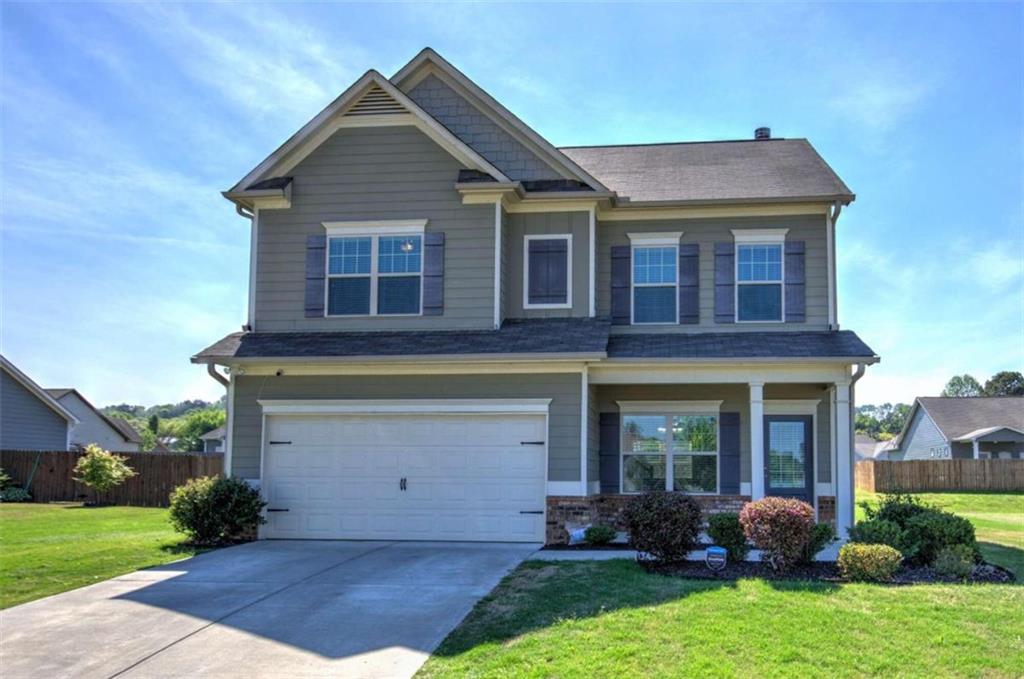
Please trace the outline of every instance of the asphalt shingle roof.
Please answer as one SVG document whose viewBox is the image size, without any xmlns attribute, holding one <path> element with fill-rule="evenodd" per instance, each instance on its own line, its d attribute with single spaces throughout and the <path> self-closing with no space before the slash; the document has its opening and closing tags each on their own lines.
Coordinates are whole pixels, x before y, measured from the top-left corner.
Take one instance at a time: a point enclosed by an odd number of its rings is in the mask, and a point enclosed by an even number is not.
<svg viewBox="0 0 1024 679">
<path fill-rule="evenodd" d="M 758 140 L 608 146 L 566 147 L 559 150 L 628 202 L 696 202 L 818 199 L 853 200 L 853 193 L 828 165 L 806 139 Z"/>
<path fill-rule="evenodd" d="M 623 334 L 610 336 L 607 355 L 611 359 L 669 358 L 678 359 L 747 359 L 772 358 L 874 358 L 874 352 L 851 331 L 816 332 L 777 332 L 662 334 Z"/>
<path fill-rule="evenodd" d="M 1024 397 L 985 397 L 963 398 L 941 397 L 920 397 L 916 400 L 923 407 L 947 440 L 954 439 L 977 430 L 992 427 L 1010 427 L 1024 432 Z"/>
<path fill-rule="evenodd" d="M 499 330 L 388 332 L 252 333 L 233 333 L 194 356 L 194 360 L 203 362 L 213 359 L 240 358 L 273 358 L 455 355 L 500 354 L 604 354 L 608 341 L 609 321 L 600 319 L 551 319 L 506 320 Z"/>
</svg>

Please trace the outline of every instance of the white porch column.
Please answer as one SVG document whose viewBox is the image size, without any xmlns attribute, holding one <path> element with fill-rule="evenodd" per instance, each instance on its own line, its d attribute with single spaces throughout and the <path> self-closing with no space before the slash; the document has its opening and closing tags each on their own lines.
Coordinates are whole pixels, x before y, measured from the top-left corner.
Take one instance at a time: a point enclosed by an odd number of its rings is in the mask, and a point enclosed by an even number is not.
<svg viewBox="0 0 1024 679">
<path fill-rule="evenodd" d="M 751 478 L 751 492 L 753 501 L 765 497 L 765 473 L 763 417 L 764 413 L 763 398 L 763 383 L 749 382 L 750 398 L 749 408 L 750 412 Z"/>
<path fill-rule="evenodd" d="M 978 438 L 972 441 L 973 457 L 974 460 L 980 459 L 980 454 Z"/>
<path fill-rule="evenodd" d="M 838 537 L 843 540 L 848 539 L 848 529 L 854 523 L 854 491 L 851 446 L 851 425 L 850 386 L 849 382 L 837 382 L 835 386 L 836 416 L 836 460 L 837 466 L 835 478 L 836 482 L 836 525 Z"/>
</svg>

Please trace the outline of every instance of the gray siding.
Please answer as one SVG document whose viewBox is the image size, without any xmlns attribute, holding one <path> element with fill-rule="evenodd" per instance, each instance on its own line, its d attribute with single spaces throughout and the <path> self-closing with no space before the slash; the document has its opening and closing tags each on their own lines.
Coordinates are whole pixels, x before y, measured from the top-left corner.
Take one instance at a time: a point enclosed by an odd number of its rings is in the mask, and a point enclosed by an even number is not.
<svg viewBox="0 0 1024 679">
<path fill-rule="evenodd" d="M 511 295 L 509 277 L 508 273 L 510 265 L 511 251 L 510 239 L 509 214 L 502 207 L 501 220 L 501 272 L 500 292 L 501 294 L 500 305 L 501 314 L 500 321 L 508 317 L 509 299 Z"/>
<path fill-rule="evenodd" d="M 90 405 L 84 402 L 74 392 L 69 392 L 58 401 L 81 421 L 73 427 L 71 434 L 71 444 L 83 447 L 91 443 L 95 443 L 106 450 L 117 452 L 138 452 L 139 444 L 128 442 L 101 417 L 94 411 Z"/>
<path fill-rule="evenodd" d="M 508 282 L 506 317 L 513 318 L 564 317 L 568 316 L 585 317 L 589 315 L 589 214 L 585 212 L 559 213 L 520 213 L 509 215 L 508 224 L 508 259 L 504 271 L 504 277 Z M 523 284 L 525 235 L 572 234 L 572 272 L 571 277 L 572 309 L 523 309 Z"/>
<path fill-rule="evenodd" d="M 613 332 L 740 332 L 782 330 L 826 330 L 828 323 L 827 300 L 827 243 L 824 217 L 809 216 L 762 218 L 731 218 L 639 221 L 631 222 L 617 221 L 599 222 L 597 226 L 597 310 L 599 316 L 610 316 L 611 262 L 611 247 L 630 244 L 627 234 L 633 232 L 683 231 L 682 243 L 699 243 L 699 323 L 690 325 L 655 326 L 613 326 Z M 722 241 L 733 242 L 733 228 L 788 228 L 787 239 L 806 241 L 806 321 L 802 322 L 715 324 L 714 316 L 714 243 Z"/>
<path fill-rule="evenodd" d="M 67 421 L 12 377 L 4 370 L 0 370 L 0 449 L 51 450 L 65 450 L 67 446 Z"/>
<path fill-rule="evenodd" d="M 262 414 L 257 399 L 377 399 L 416 398 L 429 399 L 464 398 L 550 398 L 548 448 L 550 481 L 578 481 L 580 472 L 580 373 L 550 373 L 546 374 L 472 375 L 338 376 L 244 376 L 236 378 L 233 427 L 232 475 L 248 478 L 259 478 Z"/>
<path fill-rule="evenodd" d="M 485 328 L 493 326 L 494 205 L 463 206 L 454 186 L 461 165 L 415 127 L 401 127 L 344 129 L 337 132 L 291 171 L 294 178 L 291 209 L 260 211 L 256 296 L 256 331 L 284 331 L 393 330 Z M 444 314 L 437 317 L 304 318 L 306 235 L 324 235 L 323 221 L 387 220 L 391 219 L 428 219 L 427 230 L 445 233 Z"/>
<path fill-rule="evenodd" d="M 560 179 L 560 175 L 512 135 L 434 75 L 429 75 L 408 92 L 410 98 L 464 142 L 513 180 Z"/>
<path fill-rule="evenodd" d="M 951 456 L 950 446 L 943 435 L 922 407 L 918 407 L 901 443 L 899 460 L 908 460 L 946 459 Z M 972 457 L 971 453 L 966 455 L 957 455 L 957 457 Z"/>
<path fill-rule="evenodd" d="M 588 385 L 588 460 L 587 464 L 588 482 L 597 482 L 600 478 L 600 431 L 598 395 L 598 387 L 594 385 Z"/>
</svg>

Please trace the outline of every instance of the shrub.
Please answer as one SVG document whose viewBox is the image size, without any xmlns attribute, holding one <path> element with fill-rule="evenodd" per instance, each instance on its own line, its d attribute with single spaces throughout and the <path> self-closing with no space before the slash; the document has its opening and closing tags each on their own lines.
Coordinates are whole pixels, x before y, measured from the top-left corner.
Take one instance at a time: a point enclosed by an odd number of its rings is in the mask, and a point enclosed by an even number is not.
<svg viewBox="0 0 1024 679">
<path fill-rule="evenodd" d="M 117 455 L 104 450 L 95 444 L 88 444 L 85 449 L 85 453 L 79 458 L 73 471 L 75 475 L 74 480 L 82 483 L 101 493 L 119 485 L 129 478 L 136 475 L 133 469 L 126 464 L 127 457 Z"/>
<path fill-rule="evenodd" d="M 8 486 L 0 491 L 0 502 L 27 502 L 31 501 L 31 494 L 24 488 L 13 486 Z"/>
<path fill-rule="evenodd" d="M 880 582 L 891 580 L 895 572 L 899 569 L 902 558 L 899 551 L 888 545 L 848 543 L 841 548 L 838 559 L 838 566 L 843 576 L 851 580 L 872 581 Z"/>
<path fill-rule="evenodd" d="M 175 529 L 190 536 L 192 541 L 199 544 L 216 544 L 231 540 L 265 522 L 261 512 L 266 503 L 260 500 L 259 492 L 243 481 L 235 478 L 201 477 L 189 481 L 172 492 L 170 498 L 170 520 Z"/>
<path fill-rule="evenodd" d="M 890 546 L 902 552 L 904 531 L 900 526 L 889 520 L 876 518 L 858 522 L 850 531 L 850 541 L 855 543 L 870 544 L 881 544 Z"/>
<path fill-rule="evenodd" d="M 813 526 L 811 536 L 800 560 L 801 563 L 812 563 L 818 553 L 822 551 L 835 537 L 835 531 L 830 523 L 818 523 Z"/>
<path fill-rule="evenodd" d="M 587 528 L 584 534 L 584 540 L 591 545 L 604 545 L 613 541 L 617 535 L 617 533 L 614 528 L 604 525 L 595 525 Z"/>
<path fill-rule="evenodd" d="M 727 550 L 729 560 L 740 562 L 745 560 L 750 550 L 743 528 L 739 520 L 739 515 L 735 513 L 719 513 L 710 515 L 708 519 L 708 534 L 716 545 L 723 547 Z"/>
<path fill-rule="evenodd" d="M 790 568 L 800 560 L 810 542 L 814 525 L 814 508 L 800 500 L 775 497 L 767 497 L 760 500 L 748 503 L 741 510 L 739 517 L 745 536 L 756 547 L 762 551 L 762 557 L 769 562 L 774 570 L 782 572 Z"/>
<path fill-rule="evenodd" d="M 949 546 L 960 545 L 967 547 L 974 554 L 978 554 L 974 528 L 968 519 L 937 509 L 930 509 L 911 517 L 907 522 L 902 541 L 903 551 L 907 559 L 913 563 L 923 565 L 932 564 L 942 549 Z"/>
<path fill-rule="evenodd" d="M 975 564 L 975 557 L 974 550 L 965 545 L 953 545 L 942 548 L 935 559 L 934 568 L 940 574 L 965 579 L 971 575 Z"/>
<path fill-rule="evenodd" d="M 916 497 L 908 494 L 897 493 L 884 495 L 876 508 L 867 501 L 860 503 L 865 512 L 865 516 L 869 521 L 876 519 L 893 522 L 904 530 L 910 518 L 933 508 Z"/>
<path fill-rule="evenodd" d="M 625 507 L 623 515 L 630 537 L 630 543 L 636 550 L 650 555 L 653 559 L 663 562 L 681 561 L 696 547 L 701 523 L 701 511 L 699 505 L 691 498 L 683 495 L 661 491 L 655 491 L 634 497 Z"/>
<path fill-rule="evenodd" d="M 0 467 L 0 491 L 5 489 L 12 485 L 12 480 L 10 476 Z"/>
</svg>

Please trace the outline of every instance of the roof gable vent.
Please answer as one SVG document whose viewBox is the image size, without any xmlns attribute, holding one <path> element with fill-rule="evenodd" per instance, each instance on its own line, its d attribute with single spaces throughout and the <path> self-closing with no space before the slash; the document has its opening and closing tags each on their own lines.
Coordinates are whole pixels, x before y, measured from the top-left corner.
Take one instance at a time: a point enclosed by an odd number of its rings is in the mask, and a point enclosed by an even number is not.
<svg viewBox="0 0 1024 679">
<path fill-rule="evenodd" d="M 379 86 L 375 85 L 371 88 L 354 104 L 345 112 L 344 117 L 356 116 L 400 114 L 408 113 L 405 107 Z"/>
</svg>

